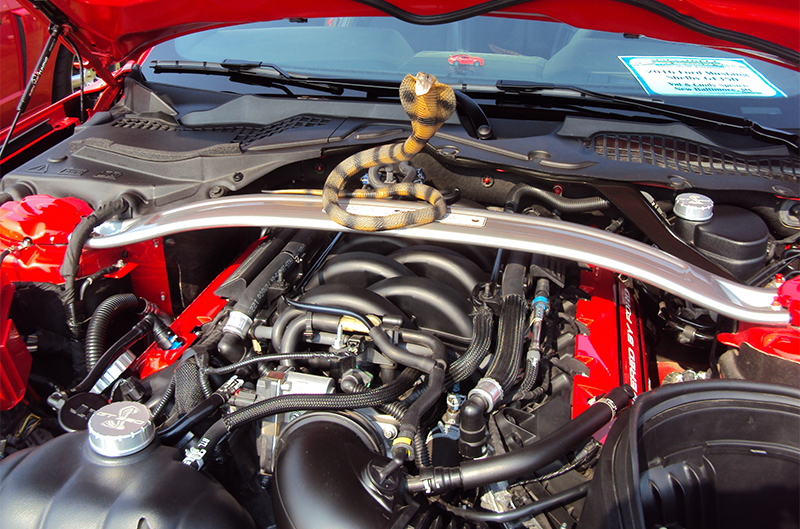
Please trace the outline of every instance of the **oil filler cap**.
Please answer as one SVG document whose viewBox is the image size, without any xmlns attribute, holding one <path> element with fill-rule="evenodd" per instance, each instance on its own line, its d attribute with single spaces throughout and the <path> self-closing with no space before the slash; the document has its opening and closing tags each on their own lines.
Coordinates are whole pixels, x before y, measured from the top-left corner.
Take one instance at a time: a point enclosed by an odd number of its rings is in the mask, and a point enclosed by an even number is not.
<svg viewBox="0 0 800 529">
<path fill-rule="evenodd" d="M 145 405 L 137 402 L 115 402 L 102 407 L 91 416 L 88 427 L 90 445 L 95 452 L 101 455 L 109 457 L 123 457 L 137 452 L 148 446 L 155 437 L 155 430 L 149 410 Z"/>
<path fill-rule="evenodd" d="M 695 222 L 701 222 L 710 220 L 713 216 L 714 203 L 712 199 L 704 195 L 696 193 L 684 193 L 677 196 L 675 200 L 674 210 L 675 215 L 682 219 Z"/>
</svg>

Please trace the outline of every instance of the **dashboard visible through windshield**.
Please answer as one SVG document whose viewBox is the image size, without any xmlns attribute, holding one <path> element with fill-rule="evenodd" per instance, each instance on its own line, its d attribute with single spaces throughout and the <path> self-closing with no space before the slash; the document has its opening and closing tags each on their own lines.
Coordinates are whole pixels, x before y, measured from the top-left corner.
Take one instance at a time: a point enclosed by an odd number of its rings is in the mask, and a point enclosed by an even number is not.
<svg viewBox="0 0 800 529">
<path fill-rule="evenodd" d="M 794 130 L 798 128 L 800 77 L 797 73 L 762 60 L 699 46 L 655 40 L 642 35 L 623 34 L 577 29 L 555 21 L 512 19 L 486 16 L 438 26 L 418 26 L 387 17 L 282 20 L 217 29 L 189 35 L 155 46 L 149 57 L 150 62 L 169 60 L 220 63 L 224 61 L 245 61 L 276 65 L 284 72 L 316 78 L 355 79 L 397 82 L 406 74 L 423 71 L 436 75 L 439 80 L 466 91 L 495 92 L 497 81 L 521 81 L 578 87 L 600 92 L 658 100 L 683 106 L 741 116 L 766 126 Z M 210 89 L 246 93 L 265 93 L 264 87 L 250 87 L 204 76 L 192 81 L 186 75 L 160 74 L 153 81 Z"/>
</svg>

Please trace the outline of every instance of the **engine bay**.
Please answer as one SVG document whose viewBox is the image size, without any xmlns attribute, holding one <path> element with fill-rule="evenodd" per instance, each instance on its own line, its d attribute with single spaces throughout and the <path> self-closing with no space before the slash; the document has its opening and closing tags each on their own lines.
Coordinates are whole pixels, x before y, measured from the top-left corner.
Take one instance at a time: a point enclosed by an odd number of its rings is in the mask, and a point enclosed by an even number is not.
<svg viewBox="0 0 800 529">
<path fill-rule="evenodd" d="M 4 176 L 0 228 L 3 252 L 0 309 L 3 525 L 18 526 L 26 515 L 41 526 L 172 527 L 382 528 L 751 527 L 791 527 L 798 514 L 800 436 L 800 268 L 797 159 L 783 145 L 741 150 L 721 134 L 714 139 L 677 124 L 610 123 L 606 118 L 511 119 L 519 107 L 488 117 L 464 103 L 425 149 L 408 162 L 370 169 L 357 184 L 377 189 L 396 181 L 423 183 L 439 190 L 449 205 L 447 216 L 435 223 L 372 235 L 343 228 L 326 218 L 314 193 L 337 164 L 363 148 L 402 140 L 410 133 L 401 107 L 393 101 L 324 103 L 291 99 L 264 106 L 255 96 L 192 97 L 189 89 L 146 86 L 130 75 L 122 102 L 77 128 L 73 136 Z M 348 214 L 376 215 L 420 209 L 414 202 L 349 198 L 341 201 Z M 741 507 L 742 478 L 764 480 Z M 490 120 L 497 143 L 481 143 L 481 120 Z"/>
</svg>

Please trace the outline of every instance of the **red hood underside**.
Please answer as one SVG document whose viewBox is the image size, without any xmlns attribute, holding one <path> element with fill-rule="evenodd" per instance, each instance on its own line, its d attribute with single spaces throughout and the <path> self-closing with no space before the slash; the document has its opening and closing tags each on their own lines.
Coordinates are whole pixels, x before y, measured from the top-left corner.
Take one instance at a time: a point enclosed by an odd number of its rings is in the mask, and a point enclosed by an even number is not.
<svg viewBox="0 0 800 529">
<path fill-rule="evenodd" d="M 771 0 L 541 0 L 511 5 L 511 1 L 496 0 L 485 5 L 482 13 L 503 5 L 509 6 L 494 13 L 499 16 L 549 18 L 587 29 L 640 34 L 653 38 L 699 44 L 730 49 L 749 50 L 796 69 L 800 60 L 800 7 L 796 1 Z M 157 43 L 179 35 L 220 26 L 291 17 L 331 17 L 377 16 L 385 13 L 366 4 L 376 5 L 384 10 L 398 9 L 382 0 L 314 0 L 234 2 L 221 2 L 217 0 L 52 0 L 51 5 L 64 15 L 76 29 L 72 37 L 96 69 L 133 57 Z M 481 5 L 467 0 L 450 0 L 435 2 L 424 0 L 407 0 L 397 4 L 409 15 L 432 16 Z"/>
</svg>

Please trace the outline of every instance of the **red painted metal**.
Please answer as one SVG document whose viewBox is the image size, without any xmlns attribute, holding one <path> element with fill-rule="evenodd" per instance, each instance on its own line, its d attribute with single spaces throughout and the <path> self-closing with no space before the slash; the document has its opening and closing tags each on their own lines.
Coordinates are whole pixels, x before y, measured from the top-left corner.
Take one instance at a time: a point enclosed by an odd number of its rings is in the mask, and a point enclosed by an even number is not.
<svg viewBox="0 0 800 529">
<path fill-rule="evenodd" d="M 93 211 L 87 203 L 75 198 L 54 198 L 44 195 L 34 195 L 17 202 L 8 202 L 0 206 L 0 250 L 15 246 L 25 239 L 29 239 L 32 245 L 13 252 L 2 262 L 2 269 L 10 282 L 22 281 L 64 283 L 59 271 L 65 252 L 69 236 L 81 219 Z M 84 277 L 121 260 L 137 265 L 127 267 L 136 294 L 155 303 L 168 314 L 172 313 L 165 259 L 161 239 L 156 239 L 118 248 L 103 250 L 84 249 L 80 263 L 79 276 Z M 115 277 L 122 277 L 121 271 Z"/>
<path fill-rule="evenodd" d="M 639 394 L 650 389 L 646 368 L 646 354 L 642 336 L 642 329 L 638 314 L 638 307 L 633 292 L 624 285 L 613 272 L 596 268 L 590 271 L 583 271 L 581 275 L 581 288 L 592 297 L 588 300 L 579 300 L 577 306 L 577 319 L 588 327 L 590 335 L 577 335 L 575 342 L 575 358 L 584 363 L 589 370 L 588 376 L 576 375 L 573 379 L 572 410 L 573 418 L 587 409 L 595 398 L 622 384 L 628 384 Z"/>
<path fill-rule="evenodd" d="M 292 2 L 257 2 L 223 3 L 212 0 L 52 0 L 52 4 L 68 18 L 76 28 L 73 38 L 95 68 L 111 65 L 124 59 L 131 59 L 157 43 L 181 35 L 205 29 L 242 23 L 296 17 L 331 17 L 380 16 L 382 12 L 354 0 L 299 0 Z M 534 2 L 521 3 L 495 13 L 499 16 L 558 20 L 579 28 L 640 34 L 655 38 L 737 49 L 746 47 L 701 34 L 669 21 L 654 13 L 622 1 L 612 0 L 538 0 Z M 798 4 L 782 0 L 720 0 L 714 3 L 703 0 L 660 0 L 659 5 L 714 27 L 753 36 L 796 51 L 800 42 L 800 27 L 797 23 Z M 421 15 L 431 15 L 451 12 L 482 3 L 468 0 L 453 0 L 433 2 L 426 0 L 410 0 L 396 4 L 409 13 Z M 113 84 L 113 76 L 106 70 L 97 72 L 104 80 Z"/>
<path fill-rule="evenodd" d="M 743 323 L 739 325 L 737 333 L 720 333 L 717 340 L 726 345 L 739 348 L 744 342 L 762 352 L 780 357 L 795 362 L 800 362 L 800 277 L 796 277 L 783 283 L 778 289 L 778 294 L 775 299 L 776 303 L 788 309 L 790 313 L 791 320 L 789 325 L 783 326 L 758 326 L 753 324 Z"/>
<path fill-rule="evenodd" d="M 14 292 L 14 286 L 8 283 L 0 271 L 0 410 L 4 411 L 12 408 L 24 397 L 32 362 L 32 358 L 24 342 L 15 327 L 13 321 L 9 318 L 9 314 Z"/>
<path fill-rule="evenodd" d="M 153 344 L 136 360 L 131 369 L 139 372 L 141 379 L 152 375 L 174 363 L 197 338 L 197 332 L 202 325 L 211 321 L 214 317 L 226 304 L 226 300 L 214 294 L 215 290 L 230 276 L 241 263 L 264 239 L 260 239 L 254 243 L 208 285 L 192 303 L 177 317 L 170 327 L 183 340 L 183 345 L 179 348 L 165 351 Z"/>
</svg>

